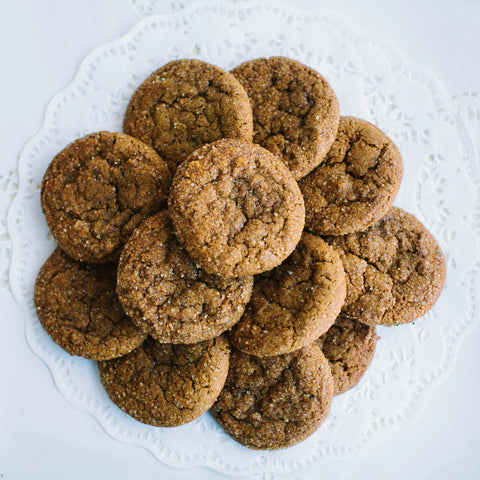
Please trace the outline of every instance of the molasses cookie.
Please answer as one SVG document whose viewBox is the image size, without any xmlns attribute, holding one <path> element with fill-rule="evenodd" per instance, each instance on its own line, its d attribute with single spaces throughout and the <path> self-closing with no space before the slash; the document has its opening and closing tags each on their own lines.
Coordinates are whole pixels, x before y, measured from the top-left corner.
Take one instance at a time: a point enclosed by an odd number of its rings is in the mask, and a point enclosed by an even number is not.
<svg viewBox="0 0 480 480">
<path fill-rule="evenodd" d="M 140 422 L 161 427 L 173 427 L 187 423 L 197 418 L 211 407 L 222 389 L 228 372 L 229 358 L 229 347 L 226 338 L 221 337 L 196 344 L 184 345 L 162 344 L 149 337 L 142 346 L 121 358 L 99 363 L 100 379 L 110 398 L 120 409 Z"/>
<path fill-rule="evenodd" d="M 48 225 L 59 247 L 71 257 L 80 261 L 98 263 L 117 260 L 126 241 L 136 227 L 147 217 L 159 210 L 165 203 L 171 181 L 171 174 L 166 164 L 154 150 L 133 138 L 121 133 L 97 132 L 86 136 L 71 143 L 55 157 L 49 166 L 42 181 L 41 192 L 41 201 Z"/>
<path fill-rule="evenodd" d="M 218 67 L 199 60 L 182 59 L 170 62 L 151 74 L 134 93 L 127 108 L 124 120 L 124 131 L 151 146 L 166 160 L 172 172 L 192 152 L 203 145 L 222 138 L 232 138 L 247 141 L 252 141 L 252 116 L 251 107 L 246 92 L 234 76 Z"/>
<path fill-rule="evenodd" d="M 169 211 L 177 238 L 191 256 L 206 272 L 225 277 L 237 277 L 256 274 L 269 270 L 278 265 L 293 251 L 301 236 L 304 224 L 304 203 L 299 187 L 284 164 L 274 155 L 260 146 L 235 140 L 224 139 L 204 146 L 194 152 L 178 169 L 173 180 L 169 198 Z"/>
<path fill-rule="evenodd" d="M 232 349 L 229 372 L 224 388 L 211 411 L 224 430 L 236 441 L 252 449 L 279 449 L 288 447 L 302 441 L 317 430 L 329 413 L 333 392 L 333 380 L 328 362 L 317 345 L 313 344 L 293 353 L 265 358 L 260 358 Z"/>
<path fill-rule="evenodd" d="M 178 244 L 166 211 L 162 211 L 147 220 L 135 231 L 122 252 L 119 265 L 117 293 L 125 311 L 140 328 L 162 343 L 195 343 L 216 337 L 236 323 L 240 318 L 251 295 L 254 277 L 243 277 L 232 279 L 225 279 L 206 273 L 195 265 L 183 248 Z"/>
<path fill-rule="evenodd" d="M 253 141 L 268 149 L 282 159 L 297 180 L 303 177 L 319 165 L 330 148 L 335 138 L 339 120 L 339 106 L 335 93 L 327 82 L 319 73 L 297 61 L 283 57 L 273 57 L 247 61 L 230 72 L 240 81 L 249 96 L 253 111 L 254 133 Z"/>
<path fill-rule="evenodd" d="M 34 301 L 38 317 L 43 327 L 55 343 L 72 355 L 76 355 L 93 360 L 105 360 L 125 355 L 140 345 L 147 336 L 137 328 L 124 313 L 115 293 L 116 281 L 116 268 L 113 264 L 93 265 L 74 261 L 60 250 L 56 249 L 41 268 L 36 281 L 34 296 Z"/>
<path fill-rule="evenodd" d="M 229 337 L 231 342 L 243 352 L 261 357 L 282 354 L 297 350 L 311 343 L 330 328 L 339 314 L 345 298 L 345 275 L 340 258 L 336 251 L 318 237 L 304 232 L 301 240 L 292 254 L 278 267 L 255 278 L 252 297 L 239 323 L 233 327 Z"/>
<path fill-rule="evenodd" d="M 375 326 L 368 326 L 342 315 L 340 315 L 336 320 L 334 325 L 316 341 L 317 345 L 321 348 L 330 365 L 335 386 L 334 395 L 343 393 L 356 386 L 372 361 L 374 355 L 377 339 L 376 330 Z"/>
<path fill-rule="evenodd" d="M 348 316 L 370 325 L 380 324 L 389 326 L 412 322 L 423 315 L 433 306 L 440 294 L 444 284 L 446 272 L 445 260 L 442 251 L 432 234 L 413 215 L 393 206 L 390 211 L 376 224 L 363 232 L 357 232 L 342 236 L 328 236 L 323 238 L 339 252 L 345 269 L 347 281 L 347 295 L 342 311 Z"/>
<path fill-rule="evenodd" d="M 341 117 L 336 140 L 322 163 L 299 182 L 305 202 L 306 212 L 306 228 L 319 234 L 330 235 L 338 235 L 365 230 L 383 217 L 392 204 L 400 186 L 403 170 L 402 158 L 397 148 L 390 138 L 373 124 L 354 117 Z"/>
</svg>

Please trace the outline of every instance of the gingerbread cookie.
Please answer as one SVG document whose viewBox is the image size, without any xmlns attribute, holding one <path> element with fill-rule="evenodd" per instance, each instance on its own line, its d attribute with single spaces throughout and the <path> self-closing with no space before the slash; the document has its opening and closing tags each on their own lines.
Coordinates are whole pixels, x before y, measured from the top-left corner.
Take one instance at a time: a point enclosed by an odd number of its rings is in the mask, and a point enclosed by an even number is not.
<svg viewBox="0 0 480 480">
<path fill-rule="evenodd" d="M 269 270 L 278 265 L 293 251 L 301 236 L 304 224 L 304 206 L 302 196 L 297 184 L 283 163 L 267 150 L 257 145 L 236 140 L 223 139 L 205 146 L 195 151 L 178 169 L 173 180 L 169 198 L 169 210 L 177 238 L 191 256 L 206 272 L 225 277 L 237 277 L 256 274 Z"/>
<path fill-rule="evenodd" d="M 302 441 L 317 430 L 329 413 L 333 392 L 333 380 L 328 362 L 317 345 L 313 344 L 293 353 L 272 357 L 260 358 L 232 349 L 229 372 L 224 388 L 211 411 L 218 422 L 233 439 L 252 449 L 279 449 L 288 447 Z"/>
<path fill-rule="evenodd" d="M 322 163 L 299 182 L 305 202 L 306 212 L 306 228 L 319 234 L 330 235 L 338 235 L 365 230 L 382 218 L 390 208 L 399 189 L 403 172 L 403 165 L 400 153 L 390 138 L 373 124 L 354 117 L 341 117 L 336 140 Z"/>
<path fill-rule="evenodd" d="M 123 312 L 115 292 L 116 282 L 116 267 L 110 264 L 102 265 L 92 265 L 74 261 L 57 248 L 41 268 L 35 284 L 34 301 L 39 319 L 43 327 L 55 343 L 71 354 L 94 360 L 107 360 L 127 354 L 140 345 L 147 336 L 137 328 Z"/>
<path fill-rule="evenodd" d="M 124 120 L 124 131 L 151 146 L 167 161 L 172 172 L 176 170 L 177 166 L 192 152 L 203 145 L 222 138 L 231 138 L 252 141 L 252 116 L 251 107 L 246 92 L 234 76 L 218 67 L 199 60 L 182 59 L 170 62 L 151 74 L 134 93 L 127 108 Z"/>
<path fill-rule="evenodd" d="M 323 238 L 340 253 L 347 277 L 347 295 L 342 311 L 347 315 L 369 325 L 385 325 L 389 326 L 412 322 L 423 315 L 433 306 L 440 294 L 444 284 L 446 273 L 445 259 L 439 246 L 432 234 L 413 215 L 393 206 L 390 211 L 376 224 L 363 232 L 352 233 L 344 236 L 328 236 Z"/>
<path fill-rule="evenodd" d="M 330 365 L 335 386 L 334 395 L 343 393 L 356 386 L 367 369 L 373 358 L 378 337 L 375 326 L 371 326 L 365 325 L 353 319 L 340 315 L 336 320 L 334 325 L 316 341 L 317 345 L 321 348 Z"/>
<path fill-rule="evenodd" d="M 118 270 L 118 282 L 117 293 L 126 312 L 138 326 L 162 343 L 195 343 L 216 337 L 236 323 L 240 318 L 251 295 L 253 284 L 253 277 L 242 277 L 234 279 L 223 279 L 205 272 L 196 266 L 182 247 L 177 243 L 167 212 L 163 210 L 147 220 L 135 231 L 122 252 Z"/>
<path fill-rule="evenodd" d="M 291 352 L 311 343 L 330 328 L 341 310 L 345 297 L 345 275 L 340 258 L 336 251 L 318 237 L 305 233 L 294 252 L 278 267 L 255 278 L 252 297 L 239 323 L 233 327 L 229 337 L 231 342 L 243 352 L 261 357 L 281 354 Z"/>
<path fill-rule="evenodd" d="M 147 217 L 159 210 L 165 203 L 171 181 L 171 174 L 166 164 L 154 150 L 133 138 L 121 133 L 97 132 L 86 136 L 71 143 L 55 157 L 49 166 L 42 181 L 41 192 L 42 207 L 49 227 L 60 248 L 74 259 L 86 262 L 99 263 L 117 260 L 126 241 L 136 227 Z"/>
<path fill-rule="evenodd" d="M 182 425 L 197 418 L 211 407 L 222 389 L 228 372 L 229 358 L 229 347 L 226 339 L 222 336 L 215 339 L 195 344 L 183 345 L 162 344 L 149 337 L 142 346 L 124 357 L 99 363 L 100 379 L 110 398 L 120 409 L 140 422 L 161 427 L 172 427 Z"/>
<path fill-rule="evenodd" d="M 330 148 L 335 138 L 339 120 L 339 106 L 335 93 L 327 82 L 319 73 L 297 61 L 283 57 L 273 57 L 248 61 L 233 69 L 231 73 L 237 78 L 246 90 L 252 104 L 254 128 L 254 141 L 280 157 L 285 163 L 297 180 L 303 177 L 319 165 Z"/>
</svg>

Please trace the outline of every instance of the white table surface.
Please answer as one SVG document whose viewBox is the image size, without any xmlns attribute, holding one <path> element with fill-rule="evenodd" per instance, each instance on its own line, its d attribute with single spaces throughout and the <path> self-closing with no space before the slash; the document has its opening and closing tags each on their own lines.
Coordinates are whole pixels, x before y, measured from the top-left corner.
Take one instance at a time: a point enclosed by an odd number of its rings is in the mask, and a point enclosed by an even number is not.
<svg viewBox="0 0 480 480">
<path fill-rule="evenodd" d="M 69 404 L 59 393 L 45 364 L 31 351 L 26 342 L 22 316 L 7 287 L 1 287 L 0 304 L 3 312 L 0 324 L 0 479 L 127 479 L 136 477 L 141 479 L 178 478 L 216 479 L 225 477 L 205 468 L 174 470 L 162 464 L 144 449 L 123 444 L 108 436 L 92 417 Z M 25 143 L 41 126 L 45 109 L 51 97 L 72 80 L 83 58 L 95 47 L 124 35 L 141 17 L 138 6 L 155 2 L 127 0 L 82 1 L 42 0 L 0 0 L 0 113 L 0 160 L 15 169 L 19 153 Z M 480 332 L 478 325 L 462 343 L 458 356 L 447 379 L 429 392 L 414 420 L 383 436 L 349 461 L 329 461 L 312 471 L 299 472 L 300 478 L 371 479 L 479 479 L 480 475 Z M 376 0 L 330 2 L 326 1 L 290 0 L 290 4 L 299 7 L 324 7 L 346 16 L 364 30 L 372 29 L 394 46 L 407 58 L 426 69 L 440 81 L 451 95 L 480 91 L 480 2 L 435 0 L 429 1 L 401 0 L 388 2 Z M 190 3 L 157 0 L 157 6 L 166 12 Z M 9 258 L 1 258 L 2 266 L 8 264 Z M 263 475 L 258 478 L 278 478 L 272 475 Z"/>
</svg>

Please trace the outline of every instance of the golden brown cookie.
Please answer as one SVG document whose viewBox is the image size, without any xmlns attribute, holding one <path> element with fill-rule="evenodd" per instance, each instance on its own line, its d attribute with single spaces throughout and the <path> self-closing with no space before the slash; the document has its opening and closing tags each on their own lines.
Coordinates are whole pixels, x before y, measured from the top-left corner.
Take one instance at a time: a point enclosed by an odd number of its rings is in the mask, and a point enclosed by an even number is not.
<svg viewBox="0 0 480 480">
<path fill-rule="evenodd" d="M 306 212 L 306 228 L 318 234 L 331 235 L 345 234 L 366 229 L 381 219 L 390 208 L 399 189 L 403 172 L 403 165 L 400 153 L 395 145 L 387 135 L 371 123 L 354 117 L 341 117 L 336 140 L 322 163 L 299 182 L 305 202 Z"/>
<path fill-rule="evenodd" d="M 356 386 L 369 366 L 373 358 L 378 337 L 376 333 L 376 327 L 365 325 L 353 319 L 340 315 L 330 329 L 316 341 L 317 345 L 321 348 L 330 365 L 335 386 L 334 395 L 343 393 Z"/>
<path fill-rule="evenodd" d="M 261 357 L 283 354 L 297 350 L 311 343 L 330 328 L 338 315 L 345 299 L 345 275 L 340 258 L 336 251 L 318 237 L 308 233 L 304 233 L 294 252 L 278 267 L 255 278 L 252 297 L 239 323 L 234 326 L 229 336 L 230 341 L 243 352 Z"/>
<path fill-rule="evenodd" d="M 133 234 L 122 252 L 119 265 L 117 293 L 125 311 L 140 328 L 162 343 L 195 343 L 216 337 L 236 323 L 240 318 L 251 295 L 253 284 L 253 277 L 243 277 L 232 279 L 223 279 L 205 272 L 196 266 L 185 251 L 178 243 L 173 232 L 170 220 L 166 211 L 162 211 L 146 220 Z"/>
<path fill-rule="evenodd" d="M 293 251 L 301 236 L 304 224 L 304 206 L 302 196 L 297 184 L 283 163 L 267 150 L 257 145 L 236 140 L 223 139 L 205 146 L 195 151 L 178 169 L 173 180 L 169 198 L 169 211 L 177 238 L 191 256 L 206 272 L 225 277 L 237 277 L 256 274 L 269 270 L 278 265 Z"/>
<path fill-rule="evenodd" d="M 388 214 L 373 226 L 363 232 L 357 232 L 342 236 L 328 236 L 323 239 L 340 253 L 347 277 L 347 295 L 342 311 L 347 315 L 369 325 L 384 325 L 391 326 L 411 322 L 425 314 L 434 304 L 439 296 L 444 284 L 446 273 L 445 259 L 437 242 L 431 233 L 413 215 L 393 206 Z"/>
<path fill-rule="evenodd" d="M 127 354 L 139 346 L 147 336 L 137 328 L 124 313 L 115 293 L 116 281 L 116 268 L 113 264 L 93 265 L 74 261 L 60 250 L 56 249 L 41 268 L 35 284 L 34 301 L 38 317 L 43 327 L 55 343 L 71 354 L 94 360 L 107 360 Z"/>
<path fill-rule="evenodd" d="M 222 138 L 230 138 L 251 141 L 253 128 L 251 107 L 246 92 L 234 76 L 218 67 L 199 60 L 182 59 L 170 62 L 151 74 L 134 93 L 127 108 L 124 120 L 124 131 L 151 146 L 167 161 L 173 174 L 178 166 L 192 152 L 203 145 Z"/>
<path fill-rule="evenodd" d="M 71 143 L 55 157 L 49 166 L 42 181 L 41 194 L 42 207 L 52 234 L 61 249 L 76 260 L 95 263 L 118 260 L 121 249 L 132 232 L 144 219 L 157 211 L 165 204 L 171 181 L 171 174 L 166 164 L 154 150 L 135 139 L 122 133 L 98 132 L 90 134 Z"/>
<path fill-rule="evenodd" d="M 272 357 L 260 358 L 232 349 L 229 372 L 224 388 L 211 411 L 224 430 L 236 441 L 252 449 L 279 449 L 288 447 L 302 441 L 317 430 L 329 413 L 333 392 L 333 380 L 328 362 L 317 345 L 313 344 L 293 353 Z"/>
<path fill-rule="evenodd" d="M 316 71 L 297 61 L 283 57 L 272 57 L 248 61 L 233 69 L 231 73 L 237 78 L 246 90 L 252 104 L 254 128 L 254 141 L 280 157 L 285 163 L 297 180 L 303 177 L 319 165 L 330 148 L 335 138 L 339 120 L 339 106 L 335 93 L 325 79 Z"/>
<path fill-rule="evenodd" d="M 114 360 L 99 362 L 100 378 L 110 398 L 120 409 L 140 422 L 161 427 L 173 427 L 187 423 L 197 418 L 211 407 L 222 389 L 228 372 L 229 358 L 229 343 L 223 335 L 218 338 L 195 344 L 185 345 L 162 344 L 149 337 L 143 345 L 126 356 Z"/>
</svg>

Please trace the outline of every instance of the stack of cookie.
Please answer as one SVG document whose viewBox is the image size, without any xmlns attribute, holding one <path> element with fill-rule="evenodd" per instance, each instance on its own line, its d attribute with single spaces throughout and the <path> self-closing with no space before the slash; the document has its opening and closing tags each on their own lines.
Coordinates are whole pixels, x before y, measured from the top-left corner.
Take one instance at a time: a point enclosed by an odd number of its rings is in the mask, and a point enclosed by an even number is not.
<svg viewBox="0 0 480 480">
<path fill-rule="evenodd" d="M 135 91 L 125 114 L 124 133 L 97 132 L 73 142 L 53 159 L 42 182 L 41 205 L 58 247 L 40 270 L 35 289 L 35 303 L 40 321 L 53 340 L 71 354 L 98 361 L 102 383 L 113 402 L 140 422 L 167 427 L 185 424 L 210 409 L 219 423 L 234 439 L 253 449 L 277 449 L 293 445 L 314 432 L 328 415 L 333 395 L 355 387 L 373 358 L 377 337 L 374 326 L 413 322 L 431 308 L 441 292 L 445 277 L 445 260 L 435 239 L 415 217 L 392 206 L 402 178 L 402 159 L 395 145 L 381 130 L 364 120 L 340 116 L 337 98 L 325 79 L 311 68 L 285 57 L 248 61 L 229 73 L 199 60 L 175 60 L 156 71 Z"/>
</svg>

